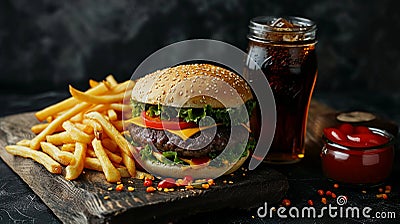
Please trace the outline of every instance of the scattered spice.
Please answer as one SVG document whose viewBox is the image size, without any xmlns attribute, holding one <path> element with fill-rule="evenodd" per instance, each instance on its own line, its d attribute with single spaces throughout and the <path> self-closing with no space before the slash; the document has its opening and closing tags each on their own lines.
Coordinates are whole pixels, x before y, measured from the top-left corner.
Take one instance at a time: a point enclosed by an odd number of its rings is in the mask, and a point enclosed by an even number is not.
<svg viewBox="0 0 400 224">
<path fill-rule="evenodd" d="M 150 186 L 146 188 L 146 192 L 149 193 L 154 192 L 156 189 L 154 187 Z"/>
<path fill-rule="evenodd" d="M 337 189 L 338 187 L 339 189 L 339 184 L 336 183 L 332 186 Z"/>
<path fill-rule="evenodd" d="M 328 192 L 327 190 L 325 194 L 327 195 L 325 196 L 331 196 L 332 194 L 332 192 L 328 190 Z"/>
<path fill-rule="evenodd" d="M 123 184 L 118 184 L 115 189 L 117 191 L 122 191 L 124 187 Z"/>
<path fill-rule="evenodd" d="M 175 183 L 176 183 L 177 186 L 184 186 L 188 184 L 189 183 L 187 183 L 182 179 L 177 179 Z"/>
<path fill-rule="evenodd" d="M 318 195 L 322 196 L 323 194 L 324 196 L 324 191 L 320 189 L 320 190 L 317 191 Z"/>
<path fill-rule="evenodd" d="M 312 200 L 311 199 L 307 201 L 308 205 L 313 206 L 314 204 Z"/>
<path fill-rule="evenodd" d="M 201 185 L 203 189 L 207 189 L 211 186 L 208 184 L 203 184 Z"/>
<path fill-rule="evenodd" d="M 233 181 L 230 181 L 227 183 L 232 184 L 233 184 Z"/>
<path fill-rule="evenodd" d="M 381 194 L 383 192 L 383 188 L 379 188 L 378 190 Z"/>
<path fill-rule="evenodd" d="M 207 182 L 209 185 L 215 185 L 215 183 L 213 179 L 208 179 Z"/>
<path fill-rule="evenodd" d="M 333 193 L 332 192 L 331 197 L 335 199 L 337 197 L 335 193 Z"/>
<path fill-rule="evenodd" d="M 368 193 L 364 190 L 360 191 L 364 194 Z"/>
<path fill-rule="evenodd" d="M 225 180 L 222 182 L 225 184 L 228 182 Z"/>
<path fill-rule="evenodd" d="M 134 187 L 129 186 L 128 189 L 129 192 L 131 192 L 135 190 Z"/>
<path fill-rule="evenodd" d="M 391 187 L 392 186 L 389 185 L 385 186 L 385 191 L 383 191 L 387 194 L 391 192 Z"/>
<path fill-rule="evenodd" d="M 376 197 L 378 198 L 382 198 L 382 194 L 377 194 Z"/>
<path fill-rule="evenodd" d="M 328 203 L 327 202 L 327 200 L 324 196 L 322 199 L 321 197 L 321 202 L 324 204 Z"/>
<path fill-rule="evenodd" d="M 283 199 L 282 204 L 283 206 L 288 207 L 291 205 L 291 201 L 288 199 Z"/>
<path fill-rule="evenodd" d="M 388 198 L 387 194 L 382 194 L 382 198 L 386 200 L 387 198 L 388 200 Z"/>
</svg>

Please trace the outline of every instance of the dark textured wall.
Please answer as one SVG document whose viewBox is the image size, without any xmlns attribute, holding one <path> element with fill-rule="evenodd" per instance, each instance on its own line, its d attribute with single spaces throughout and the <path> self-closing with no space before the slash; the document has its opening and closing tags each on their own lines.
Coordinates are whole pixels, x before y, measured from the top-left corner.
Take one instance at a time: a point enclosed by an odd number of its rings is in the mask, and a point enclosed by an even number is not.
<svg viewBox="0 0 400 224">
<path fill-rule="evenodd" d="M 66 88 L 66 83 L 72 83 L 78 86 L 86 86 L 88 78 L 101 79 L 111 72 L 120 80 L 128 79 L 138 64 L 150 54 L 162 47 L 177 41 L 193 38 L 209 38 L 225 41 L 245 50 L 247 43 L 248 21 L 253 17 L 261 15 L 291 15 L 304 16 L 315 20 L 319 27 L 318 34 L 319 76 L 317 84 L 317 91 L 331 91 L 353 89 L 367 91 L 383 91 L 400 93 L 398 86 L 400 82 L 400 49 L 398 45 L 397 31 L 400 27 L 400 14 L 394 0 L 349 0 L 345 1 L 329 0 L 317 0 L 297 1 L 283 0 L 233 1 L 217 0 L 207 1 L 201 0 L 179 1 L 175 0 L 163 1 L 113 1 L 97 0 L 65 1 L 39 0 L 34 2 L 26 0 L 2 0 L 0 4 L 0 87 L 5 90 L 43 91 L 58 88 Z"/>
</svg>

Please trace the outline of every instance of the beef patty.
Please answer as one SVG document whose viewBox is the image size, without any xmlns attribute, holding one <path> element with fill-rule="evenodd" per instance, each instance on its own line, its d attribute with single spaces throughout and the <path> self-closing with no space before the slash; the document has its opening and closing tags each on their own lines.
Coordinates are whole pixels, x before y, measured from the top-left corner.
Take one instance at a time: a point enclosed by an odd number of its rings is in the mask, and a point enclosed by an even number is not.
<svg viewBox="0 0 400 224">
<path fill-rule="evenodd" d="M 215 153 L 217 155 L 225 149 L 230 137 L 231 127 L 221 126 L 217 126 L 216 130 L 212 128 L 204 130 L 195 134 L 185 141 L 175 134 L 170 133 L 166 133 L 167 131 L 140 127 L 132 123 L 128 128 L 130 132 L 133 141 L 142 145 L 149 144 L 153 144 L 159 151 L 173 151 L 177 152 L 179 156 L 188 157 L 195 157 L 197 158 L 207 156 L 211 153 Z M 233 146 L 241 143 L 244 138 L 248 133 L 244 127 L 240 126 L 236 126 L 232 128 L 233 133 L 231 139 Z M 206 146 L 205 143 L 209 143 Z"/>
</svg>

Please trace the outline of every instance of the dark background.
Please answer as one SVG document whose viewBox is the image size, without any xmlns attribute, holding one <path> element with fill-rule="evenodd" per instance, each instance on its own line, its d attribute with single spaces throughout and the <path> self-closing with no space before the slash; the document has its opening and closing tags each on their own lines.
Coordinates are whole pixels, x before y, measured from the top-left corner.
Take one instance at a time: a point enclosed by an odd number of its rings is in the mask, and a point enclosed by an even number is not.
<svg viewBox="0 0 400 224">
<path fill-rule="evenodd" d="M 349 0 L 345 1 L 329 0 L 308 0 L 302 1 L 280 0 L 233 1 L 217 0 L 208 1 L 200 0 L 180 1 L 176 0 L 162 1 L 117 1 L 93 0 L 71 1 L 38 0 L 34 3 L 26 0 L 1 0 L 0 8 L 0 116 L 28 111 L 38 110 L 68 96 L 68 83 L 80 89 L 87 89 L 89 78 L 101 80 L 111 73 L 120 81 L 129 79 L 134 70 L 145 58 L 158 49 L 181 40 L 197 38 L 208 38 L 224 41 L 246 51 L 248 24 L 251 18 L 262 15 L 288 15 L 308 17 L 318 24 L 318 43 L 317 47 L 319 71 L 314 98 L 340 110 L 362 109 L 373 112 L 383 117 L 400 123 L 400 48 L 397 34 L 400 27 L 400 13 L 395 0 Z M 24 220 L 23 213 L 33 212 L 35 217 L 32 221 L 57 222 L 57 220 L 28 187 L 1 162 L 0 167 L 0 175 L 4 177 L 0 182 L 0 221 L 12 222 Z M 315 167 L 310 168 L 302 162 L 296 167 L 297 173 L 287 173 L 291 189 L 289 195 L 295 198 L 296 194 L 311 195 L 317 188 L 326 186 L 318 168 L 312 175 L 314 179 L 307 178 Z M 229 218 L 229 222 L 251 222 L 253 213 L 238 213 L 234 211 L 237 215 Z M 221 215 L 211 214 L 196 217 L 203 221 L 212 220 L 217 223 L 221 221 Z M 390 202 L 386 207 L 399 206 Z"/>
<path fill-rule="evenodd" d="M 400 52 L 397 33 L 400 28 L 400 14 L 394 0 L 355 0 L 351 1 L 319 0 L 292 1 L 288 0 L 231 1 L 219 0 L 205 1 L 201 0 L 179 1 L 117 1 L 113 2 L 92 0 L 76 1 L 61 1 L 41 0 L 33 2 L 21 0 L 7 1 L 2 0 L 0 4 L 0 86 L 3 92 L 36 93 L 51 90 L 67 91 L 67 84 L 71 83 L 78 87 L 85 88 L 89 78 L 101 80 L 110 72 L 119 80 L 128 80 L 139 63 L 152 53 L 160 48 L 178 41 L 195 38 L 207 38 L 221 40 L 246 50 L 247 42 L 248 23 L 251 18 L 262 15 L 291 15 L 308 17 L 318 24 L 318 37 L 319 75 L 315 93 L 336 93 L 346 91 L 362 91 L 371 95 L 380 94 L 394 95 L 399 98 L 400 65 L 399 60 Z M 362 94 L 359 98 L 368 97 Z"/>
</svg>

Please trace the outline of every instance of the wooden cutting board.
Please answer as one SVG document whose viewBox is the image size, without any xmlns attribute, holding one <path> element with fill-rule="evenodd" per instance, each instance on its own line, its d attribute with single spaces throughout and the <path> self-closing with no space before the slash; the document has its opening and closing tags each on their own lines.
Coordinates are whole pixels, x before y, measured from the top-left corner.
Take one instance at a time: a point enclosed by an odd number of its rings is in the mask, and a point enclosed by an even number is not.
<svg viewBox="0 0 400 224">
<path fill-rule="evenodd" d="M 180 191 L 146 193 L 143 181 L 130 178 L 121 180 L 125 187 L 131 186 L 136 189 L 132 192 L 125 191 L 120 192 L 108 191 L 109 186 L 115 189 L 116 184 L 107 183 L 103 174 L 99 172 L 87 171 L 75 181 L 67 181 L 63 175 L 55 175 L 50 173 L 41 165 L 32 160 L 14 156 L 7 153 L 4 148 L 7 144 L 14 144 L 22 139 L 31 139 L 33 135 L 30 130 L 31 125 L 38 123 L 32 112 L 0 118 L 0 156 L 16 174 L 20 176 L 29 186 L 55 214 L 63 223 L 148 223 L 173 221 L 174 217 L 182 217 L 197 213 L 226 208 L 249 208 L 261 205 L 265 202 L 276 203 L 282 198 L 288 189 L 288 183 L 286 177 L 276 171 L 266 167 L 260 167 L 250 173 L 239 169 L 234 175 L 220 177 L 216 181 L 216 185 L 207 190 L 199 189 Z M 109 199 L 103 199 L 109 195 Z"/>
<path fill-rule="evenodd" d="M 38 122 L 32 112 L 0 118 L 0 156 L 30 187 L 63 223 L 149 223 L 174 221 L 178 217 L 188 216 L 197 213 L 226 208 L 246 208 L 258 207 L 265 202 L 272 204 L 278 202 L 284 196 L 288 189 L 288 182 L 285 176 L 269 167 L 262 164 L 253 171 L 245 172 L 241 169 L 232 176 L 224 176 L 216 179 L 216 185 L 207 190 L 196 189 L 188 191 L 182 191 L 146 193 L 142 180 L 126 178 L 122 181 L 126 187 L 131 185 L 136 190 L 132 192 L 122 191 L 124 192 L 108 191 L 109 187 L 115 188 L 115 184 L 107 183 L 102 173 L 87 171 L 78 179 L 74 181 L 65 180 L 64 175 L 52 175 L 39 164 L 31 160 L 12 156 L 5 151 L 4 147 L 9 144 L 14 144 L 24 138 L 30 139 L 34 136 L 30 131 L 30 127 Z M 336 117 L 338 112 L 313 100 L 309 112 L 306 143 L 306 158 L 318 159 L 321 147 L 321 136 L 323 128 L 338 124 Z M 365 124 L 366 125 L 384 128 L 397 135 L 398 127 L 393 123 L 378 118 Z M 104 196 L 110 196 L 108 200 L 104 200 Z"/>
</svg>

